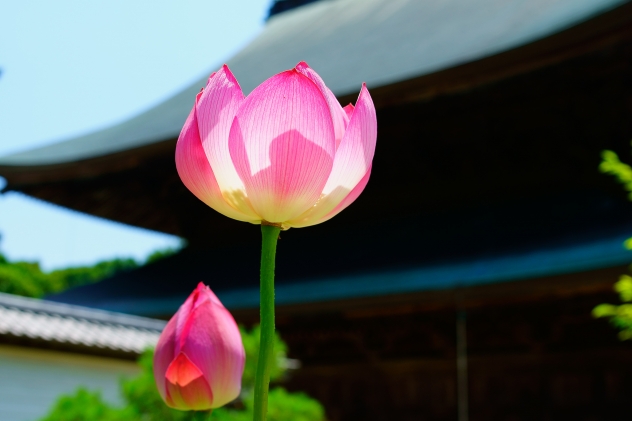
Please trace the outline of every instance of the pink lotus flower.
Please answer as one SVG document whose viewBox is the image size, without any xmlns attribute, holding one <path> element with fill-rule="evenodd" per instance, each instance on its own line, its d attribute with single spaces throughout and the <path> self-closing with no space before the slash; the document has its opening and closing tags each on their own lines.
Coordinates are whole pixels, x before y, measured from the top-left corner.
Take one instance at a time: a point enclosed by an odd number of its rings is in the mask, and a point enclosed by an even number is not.
<svg viewBox="0 0 632 421">
<path fill-rule="evenodd" d="M 176 166 L 182 181 L 199 199 L 220 213 L 231 218 L 256 224 L 266 221 L 285 228 L 311 226 L 330 219 L 351 204 L 360 194 L 368 182 L 376 144 L 377 128 L 375 109 L 368 91 L 363 83 L 355 108 L 351 103 L 343 108 L 318 75 L 302 61 L 293 69 L 278 74 L 263 82 L 245 99 L 237 81 L 226 65 L 210 77 L 206 87 L 197 95 L 195 104 L 181 132 L 176 149 Z"/>
<path fill-rule="evenodd" d="M 202 410 L 220 407 L 237 398 L 240 392 L 245 359 L 245 354 L 239 330 L 232 316 L 210 289 L 201 282 L 167 324 L 159 339 L 154 355 L 154 373 L 159 393 L 168 406 L 182 410 Z"/>
</svg>

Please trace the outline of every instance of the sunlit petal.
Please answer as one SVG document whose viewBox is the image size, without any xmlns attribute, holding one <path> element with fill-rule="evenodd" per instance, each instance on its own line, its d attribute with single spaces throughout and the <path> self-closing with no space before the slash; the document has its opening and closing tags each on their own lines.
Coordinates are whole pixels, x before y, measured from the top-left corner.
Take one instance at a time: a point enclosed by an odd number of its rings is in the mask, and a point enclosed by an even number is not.
<svg viewBox="0 0 632 421">
<path fill-rule="evenodd" d="M 301 62 L 296 65 L 296 70 L 310 79 L 316 84 L 327 101 L 331 114 L 334 127 L 336 142 L 336 147 L 338 147 L 344 135 L 344 132 L 349 119 L 346 113 L 333 93 L 325 84 L 321 77 L 311 68 L 305 62 Z"/>
<path fill-rule="evenodd" d="M 291 221 L 287 223 L 288 226 L 298 228 L 310 226 L 325 222 L 338 214 L 356 200 L 363 191 L 367 184 L 370 177 L 371 169 L 370 167 L 365 175 L 351 192 L 349 192 L 346 196 L 335 208 L 325 215 L 318 218 L 315 217 L 315 213 L 306 216 L 302 219 L 295 221 Z"/>
<path fill-rule="evenodd" d="M 256 213 L 268 222 L 283 222 L 291 219 L 306 211 L 318 200 L 332 169 L 335 150 L 335 135 L 328 103 L 315 83 L 294 69 L 279 74 L 269 79 L 256 88 L 245 100 L 237 113 L 230 132 L 229 147 L 232 160 L 245 186 L 248 198 Z"/>
<path fill-rule="evenodd" d="M 312 221 L 319 221 L 335 209 L 370 171 L 375 150 L 377 134 L 377 126 L 375 109 L 368 91 L 364 84 L 346 130 L 345 135 L 336 153 L 333 169 L 318 203 L 303 214 L 287 224 L 294 227 L 313 225 Z"/>
<path fill-rule="evenodd" d="M 184 408 L 191 410 L 205 410 L 213 407 L 213 394 L 209 385 L 202 372 L 184 353 L 180 353 L 172 362 L 168 368 L 165 375 L 167 394 L 169 398 L 166 401 L 169 406 L 179 409 Z"/>
<path fill-rule="evenodd" d="M 259 219 L 248 204 L 243 183 L 239 177 L 232 163 L 228 146 L 228 141 L 231 125 L 237 111 L 244 99 L 240 86 L 228 67 L 224 65 L 219 71 L 211 75 L 196 105 L 199 132 L 203 148 L 224 198 L 232 206 L 252 219 Z"/>
<path fill-rule="evenodd" d="M 215 210 L 226 216 L 237 220 L 251 222 L 257 218 L 246 214 L 235 209 L 224 200 L 214 174 L 208 161 L 200 140 L 196 113 L 194 107 L 185 122 L 177 143 L 175 158 L 177 171 L 184 184 L 196 197 Z"/>
</svg>

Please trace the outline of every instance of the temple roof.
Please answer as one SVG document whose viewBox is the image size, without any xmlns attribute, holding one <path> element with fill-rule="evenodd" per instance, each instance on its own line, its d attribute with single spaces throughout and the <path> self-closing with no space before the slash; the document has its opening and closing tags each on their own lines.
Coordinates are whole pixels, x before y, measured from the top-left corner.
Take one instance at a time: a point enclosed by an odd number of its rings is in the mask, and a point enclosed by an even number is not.
<svg viewBox="0 0 632 421">
<path fill-rule="evenodd" d="M 338 0 L 316 2 L 271 18 L 262 35 L 228 62 L 247 93 L 268 76 L 305 60 L 317 70 L 342 101 L 352 99 L 362 81 L 367 81 L 378 110 L 379 133 L 371 180 L 357 201 L 333 220 L 313 228 L 284 232 L 279 247 L 277 294 L 280 304 L 303 306 L 312 303 L 454 288 L 619 268 L 629 259 L 620 243 L 632 229 L 632 205 L 621 188 L 597 171 L 601 150 L 609 149 L 621 154 L 629 151 L 628 105 L 632 87 L 629 82 L 632 2 L 608 0 L 541 0 L 523 1 L 480 0 L 475 7 L 465 0 L 416 1 Z M 201 281 L 206 282 L 232 308 L 250 309 L 255 305 L 258 269 L 259 235 L 257 227 L 225 218 L 200 202 L 181 184 L 173 162 L 175 139 L 204 79 L 185 91 L 134 119 L 101 132 L 0 160 L 0 174 L 7 178 L 7 188 L 101 217 L 185 237 L 190 247 L 171 258 L 107 280 L 68 291 L 50 299 L 106 309 L 165 316 Z"/>
<path fill-rule="evenodd" d="M 343 97 L 358 92 L 361 83 L 365 81 L 370 88 L 386 86 L 492 56 L 552 35 L 625 4 L 627 0 L 540 0 L 509 2 L 505 0 L 482 0 L 475 2 L 464 0 L 338 0 L 316 2 L 272 17 L 261 34 L 249 45 L 228 61 L 246 94 L 267 78 L 304 60 L 316 69 L 336 95 Z M 196 95 L 206 80 L 206 76 L 163 103 L 120 124 L 66 141 L 0 158 L 0 175 L 14 168 L 52 165 L 80 161 L 176 138 Z"/>
</svg>

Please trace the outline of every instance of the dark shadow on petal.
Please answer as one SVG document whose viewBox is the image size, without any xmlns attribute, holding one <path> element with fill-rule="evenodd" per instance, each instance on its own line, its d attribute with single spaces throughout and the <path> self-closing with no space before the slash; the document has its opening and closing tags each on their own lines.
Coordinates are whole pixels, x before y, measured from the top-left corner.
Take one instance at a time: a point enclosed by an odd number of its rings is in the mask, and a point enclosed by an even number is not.
<svg viewBox="0 0 632 421">
<path fill-rule="evenodd" d="M 318 201 L 333 166 L 333 157 L 324 149 L 306 138 L 298 130 L 290 130 L 276 137 L 271 143 L 267 152 L 270 165 L 253 174 L 248 159 L 245 142 L 238 120 L 236 119 L 231 130 L 231 156 L 234 162 L 238 162 L 237 171 L 246 188 L 247 195 L 255 207 L 264 203 L 277 209 L 302 207 L 300 211 L 287 218 L 296 217 Z"/>
</svg>

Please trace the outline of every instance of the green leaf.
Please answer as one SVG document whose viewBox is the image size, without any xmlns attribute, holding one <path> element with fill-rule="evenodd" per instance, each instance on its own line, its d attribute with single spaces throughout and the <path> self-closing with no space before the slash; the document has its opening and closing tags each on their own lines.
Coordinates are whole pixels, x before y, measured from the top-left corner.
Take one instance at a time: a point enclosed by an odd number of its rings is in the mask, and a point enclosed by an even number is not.
<svg viewBox="0 0 632 421">
<path fill-rule="evenodd" d="M 622 275 L 617 283 L 615 284 L 614 289 L 619 294 L 622 301 L 627 302 L 632 301 L 632 277 L 626 275 Z"/>
<path fill-rule="evenodd" d="M 592 312 L 593 317 L 597 318 L 606 317 L 611 317 L 616 315 L 617 313 L 617 307 L 613 305 L 609 304 L 600 304 L 593 309 Z"/>
</svg>

